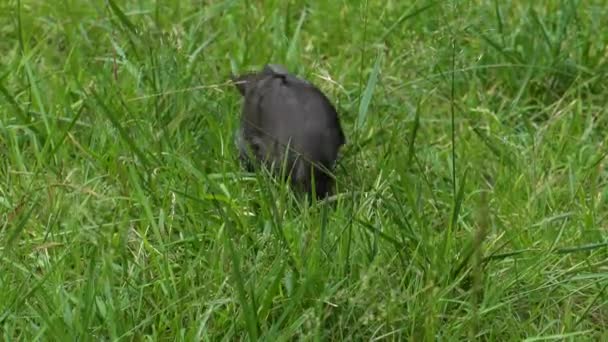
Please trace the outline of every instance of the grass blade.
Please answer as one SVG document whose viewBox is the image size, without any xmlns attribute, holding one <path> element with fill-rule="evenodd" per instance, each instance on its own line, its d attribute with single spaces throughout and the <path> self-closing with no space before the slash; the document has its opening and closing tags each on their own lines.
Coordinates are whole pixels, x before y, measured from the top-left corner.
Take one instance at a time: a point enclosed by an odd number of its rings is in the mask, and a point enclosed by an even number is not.
<svg viewBox="0 0 608 342">
<path fill-rule="evenodd" d="M 415 9 L 411 11 L 403 13 L 384 33 L 380 38 L 380 42 L 385 41 L 388 36 L 400 25 L 405 21 L 412 18 L 417 16 L 423 13 L 427 10 L 435 6 L 439 2 L 430 2 L 430 3 L 421 7 Z"/>
<path fill-rule="evenodd" d="M 241 305 L 245 319 L 248 334 L 251 341 L 257 341 L 258 337 L 258 322 L 255 308 L 251 304 L 247 299 L 244 281 L 241 268 L 240 256 L 236 249 L 232 240 L 235 236 L 233 221 L 229 218 L 224 209 L 220 207 L 219 203 L 214 201 L 214 204 L 218 213 L 223 217 L 225 224 L 224 243 L 230 255 L 232 266 L 232 274 L 237 292 L 237 296 Z"/>
<path fill-rule="evenodd" d="M 297 51 L 299 43 L 300 38 L 301 30 L 306 18 L 307 12 L 305 7 L 301 12 L 301 14 L 297 26 L 289 45 L 287 52 L 286 58 L 287 62 L 291 65 L 297 62 L 296 57 L 297 59 Z"/>
<path fill-rule="evenodd" d="M 367 85 L 363 94 L 360 104 L 356 126 L 357 130 L 363 127 L 366 121 L 368 113 L 369 107 L 377 82 L 383 57 L 383 53 L 379 51 L 373 68 L 368 80 Z"/>
<path fill-rule="evenodd" d="M 130 136 L 126 130 L 120 123 L 119 119 L 115 115 L 105 103 L 104 101 L 94 89 L 90 89 L 93 96 L 97 101 L 98 105 L 101 107 L 102 111 L 118 131 L 123 141 L 125 141 L 130 148 L 133 153 L 138 156 L 142 163 L 147 166 L 151 166 L 147 156 L 139 149 L 134 140 Z"/>
<path fill-rule="evenodd" d="M 24 123 L 22 124 L 27 124 L 29 120 L 25 112 L 21 107 L 17 101 L 16 102 L 15 98 L 3 84 L 2 80 L 0 80 L 0 92 L 5 98 L 13 108 L 15 112 L 19 118 Z M 38 133 L 36 127 L 31 127 L 31 129 L 37 133 Z"/>
<path fill-rule="evenodd" d="M 408 152 L 407 163 L 406 165 L 410 165 L 415 153 L 415 143 L 418 131 L 420 124 L 420 102 L 418 102 L 415 112 L 414 124 L 412 128 L 409 140 L 409 148 Z"/>
<path fill-rule="evenodd" d="M 110 7 L 113 13 L 119 18 L 120 22 L 124 25 L 135 35 L 137 35 L 137 31 L 135 26 L 128 18 L 125 14 L 115 2 L 114 0 L 107 0 Z"/>
</svg>

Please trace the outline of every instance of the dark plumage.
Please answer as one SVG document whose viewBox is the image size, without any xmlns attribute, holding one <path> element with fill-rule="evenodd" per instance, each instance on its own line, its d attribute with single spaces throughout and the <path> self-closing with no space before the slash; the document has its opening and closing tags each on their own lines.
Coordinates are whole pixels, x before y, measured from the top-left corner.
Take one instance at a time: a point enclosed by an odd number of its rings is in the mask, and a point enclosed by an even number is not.
<svg viewBox="0 0 608 342">
<path fill-rule="evenodd" d="M 341 146 L 345 144 L 345 139 L 336 110 L 327 98 L 318 88 L 306 81 L 290 74 L 284 67 L 277 65 L 268 65 L 261 71 L 233 77 L 237 88 L 244 98 L 240 129 L 237 135 L 237 142 L 241 159 L 251 171 L 256 163 L 261 162 L 278 175 L 281 171 L 281 166 L 285 163 L 285 175 L 290 176 L 292 184 L 299 190 L 311 193 L 314 178 L 315 191 L 318 197 L 326 197 L 332 190 L 334 182 L 331 174 Z"/>
</svg>

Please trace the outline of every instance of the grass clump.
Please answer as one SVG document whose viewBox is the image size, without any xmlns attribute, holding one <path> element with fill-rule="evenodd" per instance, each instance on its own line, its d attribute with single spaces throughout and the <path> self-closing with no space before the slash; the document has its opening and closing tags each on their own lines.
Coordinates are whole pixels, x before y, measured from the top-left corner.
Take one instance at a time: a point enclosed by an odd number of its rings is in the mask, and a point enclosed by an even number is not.
<svg viewBox="0 0 608 342">
<path fill-rule="evenodd" d="M 606 236 L 606 77 L 608 35 L 602 21 L 608 14 L 604 1 L 502 2 L 485 0 L 466 2 L 277 1 L 119 2 L 9 0 L 0 4 L 0 271 L 0 331 L 3 340 L 220 340 L 363 339 L 604 340 L 608 321 L 608 240 Z M 239 96 L 227 81 L 230 74 L 256 68 L 268 62 L 281 63 L 317 84 L 336 102 L 349 140 L 338 169 L 338 195 L 331 204 L 298 202 L 287 189 L 262 174 L 244 174 L 238 164 L 232 135 L 238 124 Z"/>
</svg>

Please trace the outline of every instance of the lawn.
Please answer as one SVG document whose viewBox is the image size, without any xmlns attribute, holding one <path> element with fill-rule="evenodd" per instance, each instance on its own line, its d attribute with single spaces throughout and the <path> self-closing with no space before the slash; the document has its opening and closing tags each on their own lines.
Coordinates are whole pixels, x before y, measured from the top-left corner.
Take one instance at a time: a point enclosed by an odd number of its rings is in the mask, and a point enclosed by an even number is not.
<svg viewBox="0 0 608 342">
<path fill-rule="evenodd" d="M 487 341 L 608 340 L 608 28 L 608 0 L 342 1 L 237 1 L 4 0 L 0 4 L 0 341 L 180 340 L 184 341 L 249 340 L 482 340 Z M 280 63 L 319 86 L 337 107 L 347 139 L 337 167 L 336 195 L 325 201 L 304 201 L 263 172 L 247 173 L 240 167 L 234 142 L 242 100 L 229 75 L 258 69 L 267 63 Z"/>
</svg>

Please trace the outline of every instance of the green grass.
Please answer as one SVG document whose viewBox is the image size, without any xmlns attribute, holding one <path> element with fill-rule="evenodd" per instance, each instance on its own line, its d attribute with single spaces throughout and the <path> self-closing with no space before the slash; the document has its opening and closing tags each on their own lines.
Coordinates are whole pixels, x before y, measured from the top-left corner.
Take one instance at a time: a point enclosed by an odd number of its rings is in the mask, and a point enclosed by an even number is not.
<svg viewBox="0 0 608 342">
<path fill-rule="evenodd" d="M 137 340 L 415 340 L 608 340 L 608 88 L 605 81 L 608 76 L 608 2 L 604 0 L 491 1 L 173 1 L 8 0 L 0 3 L 0 335 L 2 341 Z M 281 63 L 320 86 L 337 105 L 348 140 L 338 168 L 338 196 L 331 204 L 300 202 L 286 188 L 263 174 L 242 173 L 233 140 L 242 99 L 228 81 L 230 74 L 258 68 L 268 62 Z"/>
</svg>

